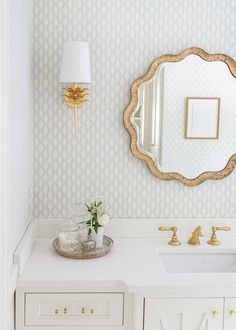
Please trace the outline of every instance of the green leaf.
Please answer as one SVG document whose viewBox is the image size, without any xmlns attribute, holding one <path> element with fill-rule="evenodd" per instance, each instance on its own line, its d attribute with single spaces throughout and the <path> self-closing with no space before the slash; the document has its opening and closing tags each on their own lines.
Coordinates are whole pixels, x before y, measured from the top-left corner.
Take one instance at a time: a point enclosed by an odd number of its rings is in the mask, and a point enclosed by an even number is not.
<svg viewBox="0 0 236 330">
<path fill-rule="evenodd" d="M 91 224 L 91 219 L 90 219 L 85 222 L 85 223 L 89 225 Z"/>
<path fill-rule="evenodd" d="M 96 222 L 94 226 L 94 230 L 96 234 L 97 234 L 99 226 L 98 222 Z"/>
</svg>

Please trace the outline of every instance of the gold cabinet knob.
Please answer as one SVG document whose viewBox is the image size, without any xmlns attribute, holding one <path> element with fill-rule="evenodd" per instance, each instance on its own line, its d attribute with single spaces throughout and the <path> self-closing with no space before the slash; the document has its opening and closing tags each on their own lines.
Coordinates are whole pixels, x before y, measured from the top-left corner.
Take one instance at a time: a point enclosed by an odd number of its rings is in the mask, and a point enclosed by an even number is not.
<svg viewBox="0 0 236 330">
<path fill-rule="evenodd" d="M 57 309 L 55 309 L 54 313 L 57 315 L 59 312 L 59 310 Z"/>
<path fill-rule="evenodd" d="M 68 313 L 68 309 L 66 308 L 64 308 L 64 314 L 67 315 Z"/>
<path fill-rule="evenodd" d="M 234 310 L 230 310 L 230 312 L 229 312 L 231 317 L 236 317 L 236 311 Z"/>
<path fill-rule="evenodd" d="M 90 313 L 93 314 L 94 314 L 94 309 L 90 309 Z"/>
<path fill-rule="evenodd" d="M 215 310 L 212 312 L 213 316 L 214 317 L 218 317 L 220 314 L 220 312 Z"/>
<path fill-rule="evenodd" d="M 83 315 L 84 313 L 85 315 L 85 308 L 83 307 L 81 311 Z"/>
</svg>

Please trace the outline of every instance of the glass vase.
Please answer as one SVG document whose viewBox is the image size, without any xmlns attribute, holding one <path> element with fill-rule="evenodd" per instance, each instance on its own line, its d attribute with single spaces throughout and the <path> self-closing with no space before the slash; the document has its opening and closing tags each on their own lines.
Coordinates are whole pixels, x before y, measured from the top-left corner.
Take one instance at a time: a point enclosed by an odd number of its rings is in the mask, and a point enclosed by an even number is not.
<svg viewBox="0 0 236 330">
<path fill-rule="evenodd" d="M 101 249 L 99 248 L 103 248 L 103 241 L 104 231 L 104 227 L 99 227 L 97 231 L 97 234 L 94 229 L 93 227 L 92 229 L 91 236 L 90 234 L 91 240 L 92 240 L 96 242 L 96 248 Z"/>
</svg>

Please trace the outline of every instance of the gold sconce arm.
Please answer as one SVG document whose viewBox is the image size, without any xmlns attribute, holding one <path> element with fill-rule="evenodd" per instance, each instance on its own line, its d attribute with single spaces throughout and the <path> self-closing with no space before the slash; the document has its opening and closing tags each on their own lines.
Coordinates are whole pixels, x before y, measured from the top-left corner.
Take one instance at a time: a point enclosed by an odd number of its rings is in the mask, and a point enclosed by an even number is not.
<svg viewBox="0 0 236 330">
<path fill-rule="evenodd" d="M 221 227 L 213 226 L 212 229 L 212 234 L 210 239 L 209 239 L 207 243 L 211 245 L 220 245 L 220 241 L 218 240 L 216 235 L 216 231 L 230 231 L 231 229 L 230 227 L 226 226 Z"/>
<path fill-rule="evenodd" d="M 77 131 L 77 113 L 78 109 L 82 107 L 89 99 L 88 98 L 88 90 L 89 89 L 80 87 L 78 84 L 74 83 L 73 85 L 67 88 L 64 88 L 64 92 L 63 97 L 64 95 L 64 100 L 69 107 L 73 109 L 74 115 L 74 127 L 75 135 L 76 137 Z"/>
<path fill-rule="evenodd" d="M 181 245 L 181 243 L 178 239 L 177 234 L 177 230 L 178 230 L 176 226 L 170 227 L 160 226 L 159 229 L 161 231 L 172 231 L 173 233 L 171 240 L 168 243 L 168 244 L 173 246 L 177 246 Z"/>
</svg>

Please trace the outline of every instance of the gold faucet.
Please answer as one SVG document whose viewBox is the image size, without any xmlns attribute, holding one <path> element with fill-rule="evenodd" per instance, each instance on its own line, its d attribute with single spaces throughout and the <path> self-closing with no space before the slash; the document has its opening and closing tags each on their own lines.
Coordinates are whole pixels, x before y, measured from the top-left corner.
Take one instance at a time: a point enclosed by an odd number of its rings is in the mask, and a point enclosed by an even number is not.
<svg viewBox="0 0 236 330">
<path fill-rule="evenodd" d="M 193 232 L 192 235 L 188 241 L 188 244 L 195 245 L 200 245 L 200 242 L 199 237 L 205 236 L 204 235 L 204 234 L 203 230 L 201 226 L 197 226 Z"/>
<path fill-rule="evenodd" d="M 210 240 L 207 241 L 208 244 L 213 245 L 220 245 L 220 241 L 217 239 L 216 235 L 216 231 L 220 230 L 223 231 L 230 231 L 231 229 L 231 228 L 227 226 L 222 227 L 218 227 L 214 226 L 212 228 L 212 234 Z"/>
<path fill-rule="evenodd" d="M 173 233 L 171 240 L 168 243 L 168 244 L 173 246 L 177 246 L 181 245 L 181 242 L 178 240 L 177 235 L 177 230 L 178 230 L 176 226 L 170 227 L 161 226 L 160 228 L 159 226 L 159 230 L 162 231 L 172 231 Z"/>
</svg>

